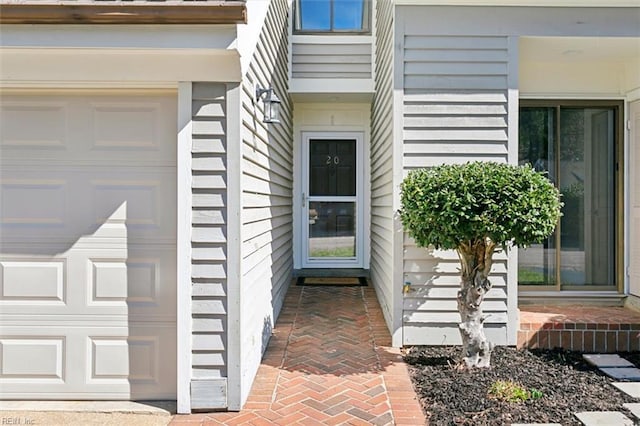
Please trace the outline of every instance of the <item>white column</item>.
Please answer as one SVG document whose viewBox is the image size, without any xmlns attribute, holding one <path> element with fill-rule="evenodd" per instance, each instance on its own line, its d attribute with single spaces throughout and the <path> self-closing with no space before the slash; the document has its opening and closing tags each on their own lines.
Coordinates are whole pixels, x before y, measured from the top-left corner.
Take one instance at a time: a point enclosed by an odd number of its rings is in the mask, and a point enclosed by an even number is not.
<svg viewBox="0 0 640 426">
<path fill-rule="evenodd" d="M 192 114 L 192 82 L 181 82 L 178 86 L 178 124 L 177 147 L 177 278 L 176 282 L 177 290 L 177 412 L 182 414 L 191 412 L 190 386 L 192 369 L 191 362 L 191 328 L 192 323 L 191 302 L 192 287 L 191 278 L 191 208 L 192 204 L 191 179 Z"/>
</svg>

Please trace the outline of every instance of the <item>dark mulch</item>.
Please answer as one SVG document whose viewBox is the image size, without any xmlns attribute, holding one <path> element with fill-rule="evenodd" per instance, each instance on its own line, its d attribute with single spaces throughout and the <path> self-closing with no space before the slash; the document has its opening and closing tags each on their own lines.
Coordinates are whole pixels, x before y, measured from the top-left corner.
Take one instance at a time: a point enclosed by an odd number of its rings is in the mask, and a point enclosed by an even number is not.
<svg viewBox="0 0 640 426">
<path fill-rule="evenodd" d="M 461 356 L 461 347 L 412 347 L 405 352 L 405 360 L 409 365 L 413 383 L 418 394 L 430 425 L 509 425 L 513 423 L 559 423 L 563 425 L 581 425 L 572 414 L 581 411 L 619 411 L 633 417 L 621 407 L 623 403 L 636 401 L 611 385 L 612 380 L 584 362 L 580 353 L 561 350 L 517 350 L 513 348 L 497 347 L 492 355 L 492 368 L 472 371 L 458 371 L 454 366 Z M 512 380 L 528 390 L 536 389 L 542 392 L 542 397 L 521 402 L 504 402 L 488 397 L 488 390 L 496 380 Z M 638 366 L 639 354 L 620 354 Z"/>
</svg>

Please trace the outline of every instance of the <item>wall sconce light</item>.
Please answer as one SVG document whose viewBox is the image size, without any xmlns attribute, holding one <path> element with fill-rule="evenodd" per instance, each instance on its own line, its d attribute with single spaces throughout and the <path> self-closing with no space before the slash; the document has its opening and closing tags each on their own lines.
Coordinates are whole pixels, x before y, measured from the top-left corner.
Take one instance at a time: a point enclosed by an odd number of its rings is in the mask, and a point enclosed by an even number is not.
<svg viewBox="0 0 640 426">
<path fill-rule="evenodd" d="M 281 101 L 276 95 L 273 88 L 261 88 L 258 86 L 256 86 L 256 101 L 263 100 L 265 108 L 263 122 L 268 123 L 280 123 L 279 117 Z"/>
</svg>

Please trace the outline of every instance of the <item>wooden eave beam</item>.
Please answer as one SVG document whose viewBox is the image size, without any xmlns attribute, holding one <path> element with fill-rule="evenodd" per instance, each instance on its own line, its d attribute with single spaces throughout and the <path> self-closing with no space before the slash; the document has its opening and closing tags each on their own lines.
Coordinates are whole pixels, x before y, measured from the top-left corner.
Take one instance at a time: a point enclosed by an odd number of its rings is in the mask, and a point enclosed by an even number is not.
<svg viewBox="0 0 640 426">
<path fill-rule="evenodd" d="M 118 3 L 114 4 L 96 3 L 72 4 L 65 2 L 43 4 L 33 3 L 6 3 L 0 4 L 0 24 L 235 24 L 247 22 L 246 4 L 242 1 L 174 2 L 154 2 L 129 4 Z"/>
</svg>

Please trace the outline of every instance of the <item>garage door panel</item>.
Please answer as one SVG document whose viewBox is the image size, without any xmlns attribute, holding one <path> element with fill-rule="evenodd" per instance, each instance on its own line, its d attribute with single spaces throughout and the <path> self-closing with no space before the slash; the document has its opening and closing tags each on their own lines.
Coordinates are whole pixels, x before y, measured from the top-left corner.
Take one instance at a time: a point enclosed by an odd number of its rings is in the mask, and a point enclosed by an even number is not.
<svg viewBox="0 0 640 426">
<path fill-rule="evenodd" d="M 127 300 L 130 314 L 134 316 L 143 315 L 147 316 L 176 318 L 176 295 L 175 278 L 177 274 L 175 252 L 173 248 L 156 246 L 152 248 L 138 246 L 130 247 L 127 263 L 129 281 Z"/>
<path fill-rule="evenodd" d="M 0 110 L 0 144 L 5 154 L 9 157 L 27 153 L 32 153 L 44 150 L 66 150 L 68 139 L 68 123 L 69 101 L 52 101 L 48 99 L 41 99 L 24 100 L 20 98 L 4 96 Z M 37 127 L 32 123 L 41 123 Z"/>
<path fill-rule="evenodd" d="M 3 96 L 1 108 L 1 145 L 6 159 L 18 158 L 41 159 L 90 164 L 112 164 L 117 161 L 128 163 L 135 157 L 135 164 L 175 165 L 175 133 L 176 104 L 174 98 L 161 94 L 147 96 L 119 96 L 107 95 L 54 97 L 50 96 Z"/>
<path fill-rule="evenodd" d="M 74 242 L 84 236 L 91 236 L 117 212 L 126 225 L 129 240 L 159 240 L 176 241 L 175 169 L 170 167 L 138 170 L 123 167 L 97 168 L 50 167 L 25 167 L 6 167 L 2 169 L 0 188 L 1 203 L 0 230 L 5 240 L 16 242 L 35 238 L 39 241 L 50 239 Z"/>
<path fill-rule="evenodd" d="M 129 344 L 131 357 L 130 370 L 131 398 L 136 399 L 146 398 L 147 394 L 156 399 L 175 399 L 176 379 L 175 367 L 177 363 L 176 338 L 176 330 L 175 323 L 164 322 L 160 323 L 137 323 L 132 321 L 129 326 L 130 336 Z"/>
<path fill-rule="evenodd" d="M 176 394 L 176 173 L 175 169 L 176 97 L 156 94 L 113 96 L 80 92 L 76 95 L 10 96 L 1 98 L 0 159 L 0 329 L 0 399 L 174 399 Z"/>
<path fill-rule="evenodd" d="M 83 332 L 77 325 L 63 326 L 57 325 L 55 320 L 47 323 L 33 324 L 29 326 L 19 325 L 3 325 L 1 337 L 0 335 L 2 362 L 2 392 L 9 400 L 14 392 L 20 393 L 32 391 L 49 393 L 62 392 L 70 387 L 81 376 L 83 357 L 81 353 Z"/>
<path fill-rule="evenodd" d="M 67 181 L 46 176 L 23 178 L 11 177 L 4 171 L 0 188 L 1 196 L 0 204 L 1 224 L 4 227 L 22 228 L 27 227 L 48 228 L 65 226 L 66 204 L 68 186 Z"/>
<path fill-rule="evenodd" d="M 98 315 L 127 315 L 138 318 L 161 319 L 176 319 L 176 295 L 175 282 L 176 270 L 175 249 L 169 245 L 137 245 L 128 249 L 123 241 L 120 249 L 116 246 L 110 249 L 90 249 L 74 248 L 53 259 L 38 257 L 10 257 L 0 258 L 0 307 L 3 313 L 32 314 L 42 313 L 43 309 L 53 313 L 76 315 L 92 313 Z M 69 289 L 69 281 L 73 282 L 73 288 Z"/>
<path fill-rule="evenodd" d="M 66 263 L 64 259 L 56 259 L 43 261 L 31 259 L 17 260 L 0 260 L 0 298 L 2 302 L 22 305 L 35 303 L 48 305 L 53 304 L 65 304 L 66 284 Z"/>
<path fill-rule="evenodd" d="M 175 253 L 171 248 L 161 249 L 157 247 L 142 248 L 138 247 L 129 250 L 129 257 L 125 259 L 109 260 L 103 258 L 99 259 L 90 259 L 91 277 L 88 285 L 89 299 L 88 308 L 95 312 L 110 312 L 117 308 L 126 309 L 127 314 L 136 318 L 175 318 L 176 312 L 176 293 L 174 284 L 176 274 Z"/>
<path fill-rule="evenodd" d="M 143 397 L 158 398 L 175 397 L 175 374 L 163 374 L 167 371 L 174 371 L 175 357 L 175 327 L 169 324 L 165 326 L 149 325 L 141 325 L 133 323 L 128 327 L 128 335 L 107 334 L 87 336 L 86 343 L 90 362 L 85 373 L 86 383 L 89 389 L 102 387 L 128 389 L 132 398 Z"/>
<path fill-rule="evenodd" d="M 118 178 L 109 177 L 99 178 L 91 180 L 88 190 L 92 193 L 89 199 L 94 200 L 94 226 L 101 224 L 119 208 L 124 205 L 126 206 L 126 223 L 130 238 L 136 241 L 140 239 L 159 239 L 166 238 L 174 240 L 176 236 L 175 232 L 176 210 L 175 203 L 170 203 L 175 195 L 170 198 L 166 194 L 175 194 L 175 171 L 171 169 L 153 174 L 143 172 L 119 171 Z"/>
<path fill-rule="evenodd" d="M 163 120 L 162 104 L 155 102 L 134 102 L 126 99 L 126 101 L 96 102 L 90 102 L 90 114 L 92 114 L 92 149 L 108 151 L 133 151 L 137 150 L 152 151 L 160 151 L 162 147 L 162 140 L 161 136 L 163 132 L 162 124 Z"/>
<path fill-rule="evenodd" d="M 33 382 L 55 382 L 62 383 L 64 379 L 63 373 L 64 369 L 65 341 L 64 335 L 58 336 L 11 336 L 0 338 L 0 357 L 1 361 L 0 376 L 3 380 L 12 380 L 16 382 L 27 380 Z"/>
<path fill-rule="evenodd" d="M 3 327 L 3 334 L 0 338 L 0 376 L 3 394 L 10 398 L 19 398 L 27 393 L 43 399 L 73 398 L 78 399 L 139 399 L 175 399 L 176 380 L 175 376 L 176 350 L 175 324 L 128 324 L 122 327 L 104 327 L 104 324 L 90 322 L 83 327 L 58 325 L 55 321 L 44 327 Z M 87 333 L 87 325 L 94 325 L 100 332 Z"/>
</svg>

